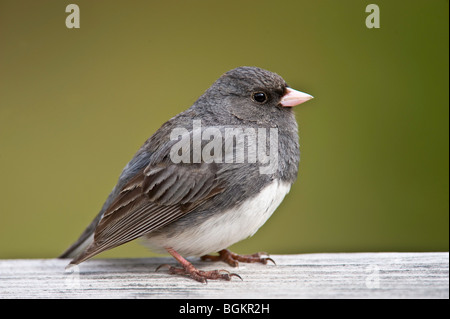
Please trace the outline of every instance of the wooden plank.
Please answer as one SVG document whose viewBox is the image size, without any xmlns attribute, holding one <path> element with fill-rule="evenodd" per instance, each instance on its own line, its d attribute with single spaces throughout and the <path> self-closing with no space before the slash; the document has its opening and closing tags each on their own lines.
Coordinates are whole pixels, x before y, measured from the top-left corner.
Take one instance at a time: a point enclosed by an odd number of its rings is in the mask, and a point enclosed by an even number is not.
<svg viewBox="0 0 450 319">
<path fill-rule="evenodd" d="M 207 284 L 202 284 L 188 278 L 168 275 L 165 267 L 155 273 L 155 268 L 161 264 L 176 264 L 172 258 L 120 259 L 96 259 L 88 261 L 68 271 L 64 271 L 68 260 L 49 259 L 21 260 L 0 260 L 0 298 L 431 298 L 449 298 L 449 253 L 349 253 L 327 254 L 277 255 L 271 256 L 278 265 L 242 264 L 236 269 L 222 263 L 203 262 L 194 258 L 190 259 L 196 267 L 206 270 L 222 268 L 239 274 L 244 281 L 234 278 L 230 282 L 209 280 Z"/>
</svg>

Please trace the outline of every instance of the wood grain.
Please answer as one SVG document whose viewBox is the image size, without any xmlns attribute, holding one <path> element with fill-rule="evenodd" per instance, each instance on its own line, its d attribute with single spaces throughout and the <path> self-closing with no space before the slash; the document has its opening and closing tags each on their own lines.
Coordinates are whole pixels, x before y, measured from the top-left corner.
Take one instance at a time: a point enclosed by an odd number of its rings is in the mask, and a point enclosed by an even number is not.
<svg viewBox="0 0 450 319">
<path fill-rule="evenodd" d="M 239 268 L 233 268 L 223 263 L 202 262 L 194 258 L 190 259 L 196 267 L 204 270 L 223 269 L 238 273 L 244 281 L 234 278 L 229 282 L 209 280 L 207 284 L 202 284 L 188 278 L 169 275 L 164 267 L 155 273 L 155 268 L 161 264 L 176 265 L 173 258 L 117 259 L 93 259 L 67 271 L 65 267 L 69 260 L 52 259 L 14 260 L 0 260 L 0 298 L 233 298 L 357 298 L 449 298 L 449 252 L 441 253 L 347 253 L 284 255 L 271 255 L 278 265 L 240 264 Z"/>
</svg>

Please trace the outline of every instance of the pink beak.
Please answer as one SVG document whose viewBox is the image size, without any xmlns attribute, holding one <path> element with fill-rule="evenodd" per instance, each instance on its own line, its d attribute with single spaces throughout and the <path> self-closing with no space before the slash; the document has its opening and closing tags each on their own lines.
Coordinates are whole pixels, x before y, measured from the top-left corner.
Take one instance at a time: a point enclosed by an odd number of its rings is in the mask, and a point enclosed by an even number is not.
<svg viewBox="0 0 450 319">
<path fill-rule="evenodd" d="M 284 107 L 292 107 L 298 105 L 307 101 L 313 98 L 314 97 L 308 94 L 292 89 L 288 87 L 287 89 L 286 87 L 286 93 L 282 98 L 280 102 L 280 104 Z"/>
</svg>

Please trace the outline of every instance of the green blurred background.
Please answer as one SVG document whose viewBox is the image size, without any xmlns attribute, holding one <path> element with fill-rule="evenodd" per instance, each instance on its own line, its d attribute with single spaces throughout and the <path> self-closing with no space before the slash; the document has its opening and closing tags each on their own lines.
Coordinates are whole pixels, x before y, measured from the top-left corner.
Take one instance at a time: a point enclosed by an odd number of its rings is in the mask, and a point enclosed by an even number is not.
<svg viewBox="0 0 450 319">
<path fill-rule="evenodd" d="M 278 253 L 377 251 L 449 251 L 449 1 L 375 1 L 381 12 L 381 29 L 368 29 L 365 25 L 367 1 L 81 1 L 8 1 L 0 0 L 0 258 L 24 258 L 55 257 L 71 244 L 97 213 L 125 165 L 144 141 L 168 119 L 187 108 L 225 71 L 241 65 L 258 66 L 279 73 L 292 87 L 314 95 L 315 99 L 295 109 L 300 129 L 301 158 L 299 179 L 274 215 L 253 237 L 233 246 L 233 250 L 240 253 L 263 251 Z M 153 256 L 135 241 L 102 254 L 98 257 Z M 65 7 L 71 3 L 79 4 L 81 29 L 67 29 Z"/>
</svg>

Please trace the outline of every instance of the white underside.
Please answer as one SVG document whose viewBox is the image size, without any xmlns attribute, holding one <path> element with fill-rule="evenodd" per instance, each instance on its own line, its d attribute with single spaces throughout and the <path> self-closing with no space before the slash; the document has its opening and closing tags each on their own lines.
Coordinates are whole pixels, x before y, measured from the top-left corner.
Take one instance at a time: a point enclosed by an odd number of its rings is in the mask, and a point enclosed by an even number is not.
<svg viewBox="0 0 450 319">
<path fill-rule="evenodd" d="M 163 233 L 148 234 L 144 239 L 144 244 L 152 250 L 158 252 L 165 252 L 165 247 L 171 247 L 180 254 L 186 256 L 201 256 L 210 253 L 219 251 L 226 248 L 239 241 L 251 236 L 263 225 L 276 209 L 290 190 L 291 184 L 275 181 L 263 189 L 256 197 L 249 201 L 244 202 L 238 207 L 208 219 L 195 227 L 191 227 L 175 236 L 170 237 Z"/>
</svg>

